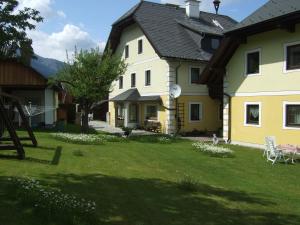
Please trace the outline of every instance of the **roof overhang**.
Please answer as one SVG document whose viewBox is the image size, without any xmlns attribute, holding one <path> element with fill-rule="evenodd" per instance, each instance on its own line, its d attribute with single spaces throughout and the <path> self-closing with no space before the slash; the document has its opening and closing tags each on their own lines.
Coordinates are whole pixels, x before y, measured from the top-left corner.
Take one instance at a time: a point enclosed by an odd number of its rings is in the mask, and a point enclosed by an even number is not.
<svg viewBox="0 0 300 225">
<path fill-rule="evenodd" d="M 112 98 L 108 101 L 117 102 L 159 102 L 161 101 L 161 97 L 157 95 L 147 96 L 141 96 L 139 92 L 135 87 L 134 89 L 130 89 L 118 95 L 113 98 Z"/>
</svg>

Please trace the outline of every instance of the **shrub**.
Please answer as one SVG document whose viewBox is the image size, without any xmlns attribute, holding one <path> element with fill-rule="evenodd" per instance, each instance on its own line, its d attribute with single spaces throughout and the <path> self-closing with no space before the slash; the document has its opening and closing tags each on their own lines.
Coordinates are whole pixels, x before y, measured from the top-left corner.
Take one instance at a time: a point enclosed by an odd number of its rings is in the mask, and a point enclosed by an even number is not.
<svg viewBox="0 0 300 225">
<path fill-rule="evenodd" d="M 52 133 L 51 135 L 55 138 L 59 140 L 71 143 L 82 144 L 103 144 L 104 142 L 103 138 L 100 137 L 100 136 L 92 134 L 79 134 L 61 133 Z"/>
<path fill-rule="evenodd" d="M 168 144 L 172 143 L 172 140 L 170 138 L 166 137 L 159 137 L 158 140 L 159 143 L 164 144 Z"/>
<path fill-rule="evenodd" d="M 207 153 L 213 156 L 219 156 L 224 157 L 231 156 L 233 153 L 233 151 L 227 148 L 222 147 L 210 144 L 208 144 L 201 142 L 197 142 L 192 144 L 194 148 L 195 148 L 200 151 Z"/>
<path fill-rule="evenodd" d="M 103 134 L 99 134 L 98 137 L 99 137 L 105 141 L 106 142 L 124 142 L 128 141 L 128 140 L 122 137 L 113 135 Z"/>
<path fill-rule="evenodd" d="M 191 177 L 187 175 L 183 177 L 183 179 L 179 181 L 178 185 L 179 189 L 189 192 L 196 192 L 198 190 L 199 186 L 199 182 L 195 180 Z"/>
</svg>

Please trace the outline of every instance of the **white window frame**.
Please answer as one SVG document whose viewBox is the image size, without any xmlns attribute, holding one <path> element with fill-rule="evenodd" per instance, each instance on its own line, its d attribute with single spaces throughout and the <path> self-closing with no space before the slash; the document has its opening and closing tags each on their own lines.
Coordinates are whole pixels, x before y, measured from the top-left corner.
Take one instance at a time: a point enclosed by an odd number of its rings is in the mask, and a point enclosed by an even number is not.
<svg viewBox="0 0 300 225">
<path fill-rule="evenodd" d="M 198 123 L 202 121 L 203 119 L 203 103 L 201 102 L 189 102 L 189 113 L 188 111 L 189 115 L 189 123 Z M 199 120 L 191 120 L 191 105 L 196 105 L 197 103 L 200 107 L 199 114 Z"/>
<path fill-rule="evenodd" d="M 152 104 L 148 103 L 150 104 L 145 104 L 144 107 L 144 120 L 146 120 L 147 110 L 147 106 L 155 106 L 157 109 L 157 120 L 147 120 L 150 121 L 158 122 L 159 120 L 159 105 L 157 104 Z"/>
<path fill-rule="evenodd" d="M 151 87 L 152 83 L 152 71 L 150 67 L 148 70 L 147 68 L 144 72 L 144 87 L 146 88 Z M 150 71 L 150 85 L 146 85 L 146 72 L 149 71 Z"/>
<path fill-rule="evenodd" d="M 189 85 L 193 86 L 197 86 L 201 84 L 195 84 L 191 82 L 192 78 L 191 80 L 192 71 L 191 73 L 192 68 L 196 68 L 199 69 L 199 76 L 201 76 L 201 67 L 199 66 L 189 66 Z"/>
<path fill-rule="evenodd" d="M 283 104 L 283 129 L 288 130 L 300 130 L 300 127 L 294 127 L 286 126 L 286 106 L 289 105 L 300 105 L 300 102 L 294 102 L 284 101 Z"/>
<path fill-rule="evenodd" d="M 262 103 L 260 102 L 245 102 L 244 105 L 244 126 L 249 127 L 258 127 L 258 128 L 262 126 Z M 259 105 L 259 123 L 258 125 L 252 124 L 248 124 L 247 121 L 247 106 L 249 105 Z"/>
<path fill-rule="evenodd" d="M 250 50 L 245 52 L 244 61 L 245 59 L 244 72 L 244 76 L 247 77 L 256 76 L 260 76 L 262 72 L 261 69 L 262 71 L 262 57 L 261 50 L 262 52 L 261 48 L 257 48 L 257 49 Z M 248 66 L 248 54 L 255 53 L 255 52 L 259 52 L 259 73 L 247 74 Z"/>
<path fill-rule="evenodd" d="M 290 73 L 296 72 L 300 72 L 300 69 L 297 69 L 287 70 L 287 48 L 291 46 L 300 44 L 300 41 L 296 41 L 296 42 L 285 43 L 284 46 L 284 58 L 283 69 L 283 73 L 287 74 Z"/>
<path fill-rule="evenodd" d="M 137 49 L 138 50 L 137 53 L 138 55 L 142 55 L 144 52 L 144 38 L 139 38 L 137 41 L 138 44 Z M 139 41 L 142 41 L 142 51 L 140 54 L 139 51 Z"/>
</svg>

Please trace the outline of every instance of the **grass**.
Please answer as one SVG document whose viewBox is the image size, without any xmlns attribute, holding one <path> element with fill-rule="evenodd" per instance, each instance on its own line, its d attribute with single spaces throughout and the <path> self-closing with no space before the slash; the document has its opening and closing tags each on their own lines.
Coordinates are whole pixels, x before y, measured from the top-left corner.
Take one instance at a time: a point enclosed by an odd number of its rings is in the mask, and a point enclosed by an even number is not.
<svg viewBox="0 0 300 225">
<path fill-rule="evenodd" d="M 231 149 L 235 151 L 235 158 L 215 158 L 197 151 L 192 146 L 192 142 L 180 140 L 170 144 L 161 144 L 152 137 L 133 138 L 127 142 L 108 142 L 103 145 L 83 145 L 67 143 L 53 139 L 49 133 L 36 132 L 39 145 L 37 149 L 26 147 L 27 160 L 21 161 L 11 157 L 13 152 L 0 152 L 0 223 L 7 225 L 58 225 L 67 224 L 54 217 L 47 220 L 40 214 L 36 213 L 30 205 L 23 204 L 15 195 L 8 180 L 9 177 L 30 177 L 38 180 L 45 185 L 55 189 L 60 189 L 66 193 L 94 201 L 97 203 L 96 213 L 97 220 L 92 225 L 200 225 L 300 225 L 300 164 L 293 165 L 277 164 L 273 166 L 264 159 L 260 151 L 242 147 L 232 146 Z"/>
</svg>

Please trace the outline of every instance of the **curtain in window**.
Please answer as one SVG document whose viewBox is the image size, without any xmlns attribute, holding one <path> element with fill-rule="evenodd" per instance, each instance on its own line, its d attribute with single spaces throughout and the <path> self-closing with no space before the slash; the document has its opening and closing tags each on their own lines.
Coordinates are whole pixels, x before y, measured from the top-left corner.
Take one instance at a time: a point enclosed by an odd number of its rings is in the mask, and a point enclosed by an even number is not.
<svg viewBox="0 0 300 225">
<path fill-rule="evenodd" d="M 258 119 L 259 117 L 259 107 L 251 107 L 249 111 L 250 112 L 250 116 L 255 119 Z"/>
<path fill-rule="evenodd" d="M 300 105 L 289 105 L 291 106 L 287 106 L 287 111 L 288 121 L 287 119 L 288 125 L 295 125 L 300 126 Z"/>
</svg>

